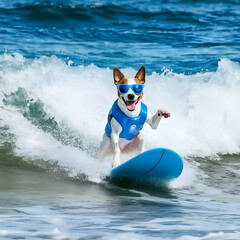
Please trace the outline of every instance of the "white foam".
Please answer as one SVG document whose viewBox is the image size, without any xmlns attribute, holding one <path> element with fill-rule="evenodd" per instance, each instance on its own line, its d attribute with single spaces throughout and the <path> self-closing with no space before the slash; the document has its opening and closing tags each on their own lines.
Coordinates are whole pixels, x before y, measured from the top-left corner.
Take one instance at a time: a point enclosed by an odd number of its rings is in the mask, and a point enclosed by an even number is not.
<svg viewBox="0 0 240 240">
<path fill-rule="evenodd" d="M 21 114 L 8 110 L 1 110 L 1 114 L 4 118 L 10 120 L 8 123 L 12 132 L 15 134 L 16 140 L 16 146 L 15 153 L 20 156 L 21 156 L 27 160 L 29 159 L 32 161 L 39 160 L 43 160 L 53 162 L 57 161 L 61 167 L 66 168 L 69 172 L 69 176 L 73 177 L 77 177 L 80 172 L 87 175 L 89 180 L 95 182 L 100 182 L 103 177 L 107 175 L 111 168 L 110 164 L 103 164 L 98 161 L 90 156 L 85 152 L 73 147 L 66 146 L 60 143 L 55 139 L 48 134 L 43 132 L 35 126 L 31 125 Z M 15 124 L 20 123 L 22 124 Z"/>
<path fill-rule="evenodd" d="M 162 73 L 152 73 L 146 77 L 146 84 L 143 101 L 148 105 L 149 110 L 153 113 L 159 108 L 164 108 L 170 111 L 172 116 L 168 119 L 162 119 L 158 129 L 154 131 L 149 126 L 145 126 L 143 130 L 147 148 L 160 147 L 171 148 L 184 157 L 191 156 L 203 157 L 208 156 L 213 156 L 219 153 L 240 153 L 240 133 L 239 129 L 240 115 L 239 109 L 240 101 L 240 65 L 227 59 L 221 59 L 216 72 L 199 73 L 192 75 L 177 74 L 166 70 Z M 76 67 L 66 63 L 54 56 L 50 57 L 42 57 L 38 59 L 26 59 L 18 54 L 14 56 L 5 54 L 0 57 L 0 97 L 3 98 L 3 92 L 9 94 L 21 87 L 25 88 L 32 98 L 42 100 L 45 110 L 59 122 L 63 122 L 70 128 L 83 135 L 90 141 L 100 143 L 106 122 L 108 112 L 117 96 L 117 92 L 113 82 L 111 69 L 98 68 L 94 65 Z M 45 153 L 45 157 L 56 159 L 63 164 L 81 169 L 82 165 L 76 161 L 86 158 L 86 167 L 90 162 L 94 163 L 86 171 L 96 164 L 95 160 L 76 149 L 64 146 L 28 122 L 28 126 L 23 130 L 27 121 L 23 119 L 16 126 L 15 116 L 20 117 L 17 111 L 11 118 L 3 119 L 12 127 L 12 131 L 18 135 L 18 148 L 24 154 L 41 155 Z M 127 77 L 133 77 L 137 70 L 127 68 L 121 70 Z M 41 139 L 41 144 L 33 141 Z M 58 148 L 65 149 L 57 153 Z"/>
</svg>

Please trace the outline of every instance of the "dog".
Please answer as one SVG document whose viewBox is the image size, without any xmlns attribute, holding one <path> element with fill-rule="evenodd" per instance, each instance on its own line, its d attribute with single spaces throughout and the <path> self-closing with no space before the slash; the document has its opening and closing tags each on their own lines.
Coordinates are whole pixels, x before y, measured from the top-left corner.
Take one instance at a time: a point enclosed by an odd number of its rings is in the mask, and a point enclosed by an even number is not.
<svg viewBox="0 0 240 240">
<path fill-rule="evenodd" d="M 153 130 L 157 128 L 162 117 L 168 118 L 170 115 L 169 111 L 159 109 L 154 116 L 150 114 L 145 104 L 141 102 L 143 95 L 143 90 L 145 82 L 145 68 L 143 65 L 137 73 L 134 79 L 127 79 L 118 68 L 114 67 L 113 73 L 114 83 L 118 90 L 118 99 L 114 103 L 108 115 L 108 119 L 102 141 L 99 148 L 98 155 L 98 160 L 103 160 L 106 156 L 113 155 L 112 167 L 120 166 L 120 153 L 131 154 L 141 154 L 144 150 L 144 140 L 140 132 L 145 122 L 149 124 Z"/>
</svg>

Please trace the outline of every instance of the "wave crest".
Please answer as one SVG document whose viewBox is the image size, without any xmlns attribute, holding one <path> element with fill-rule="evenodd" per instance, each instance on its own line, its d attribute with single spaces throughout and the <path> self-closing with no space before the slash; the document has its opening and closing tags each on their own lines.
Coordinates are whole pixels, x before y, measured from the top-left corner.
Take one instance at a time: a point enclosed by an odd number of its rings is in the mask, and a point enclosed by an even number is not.
<svg viewBox="0 0 240 240">
<path fill-rule="evenodd" d="M 20 55 L 12 56 L 5 54 L 0 57 L 0 79 L 1 117 L 5 124 L 9 127 L 9 131 L 16 136 L 16 151 L 26 156 L 39 156 L 44 159 L 54 159 L 65 165 L 78 169 L 77 173 L 83 169 L 92 176 L 100 175 L 110 169 L 110 163 L 107 162 L 99 168 L 96 158 L 97 148 L 103 133 L 108 112 L 113 102 L 117 97 L 116 91 L 112 78 L 112 69 L 99 68 L 95 65 L 83 66 L 73 66 L 54 56 L 48 57 L 43 56 L 37 59 L 27 59 Z M 173 149 L 178 152 L 184 157 L 192 156 L 196 157 L 215 156 L 219 154 L 238 154 L 240 150 L 240 132 L 238 131 L 240 119 L 240 114 L 238 110 L 240 102 L 240 68 L 239 64 L 228 59 L 221 59 L 218 64 L 218 68 L 216 72 L 197 73 L 192 75 L 178 74 L 165 69 L 160 73 L 153 72 L 147 78 L 143 101 L 147 104 L 150 111 L 154 113 L 159 108 L 167 108 L 173 116 L 169 119 L 163 119 L 155 132 L 146 125 L 143 130 L 147 148 L 160 147 L 165 147 Z M 131 77 L 137 72 L 134 68 L 120 69 L 127 77 Z M 89 173 L 94 169 L 95 174 Z"/>
</svg>

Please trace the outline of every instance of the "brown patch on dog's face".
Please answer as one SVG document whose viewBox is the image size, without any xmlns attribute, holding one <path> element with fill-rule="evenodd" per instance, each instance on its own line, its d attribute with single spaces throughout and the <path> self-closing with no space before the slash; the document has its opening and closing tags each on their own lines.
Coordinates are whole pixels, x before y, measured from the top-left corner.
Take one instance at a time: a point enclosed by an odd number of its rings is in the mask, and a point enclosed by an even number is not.
<svg viewBox="0 0 240 240">
<path fill-rule="evenodd" d="M 139 96 L 139 100 L 141 100 L 143 97 L 143 92 L 139 95 L 137 96 Z"/>
<path fill-rule="evenodd" d="M 123 84 L 128 84 L 128 79 L 124 77 L 116 84 L 114 85 Z M 118 91 L 118 96 L 120 99 L 120 94 Z"/>
</svg>

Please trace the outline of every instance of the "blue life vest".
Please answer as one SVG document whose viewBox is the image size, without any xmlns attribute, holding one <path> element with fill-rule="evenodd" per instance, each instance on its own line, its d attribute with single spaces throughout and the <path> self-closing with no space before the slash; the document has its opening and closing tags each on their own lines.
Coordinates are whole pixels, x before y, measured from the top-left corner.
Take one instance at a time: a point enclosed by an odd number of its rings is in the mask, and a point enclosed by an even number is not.
<svg viewBox="0 0 240 240">
<path fill-rule="evenodd" d="M 108 137 L 110 137 L 112 132 L 111 123 L 110 123 L 113 116 L 121 126 L 122 127 L 122 131 L 119 136 L 120 138 L 124 138 L 128 140 L 132 140 L 134 137 L 138 135 L 144 124 L 147 118 L 147 106 L 143 103 L 141 103 L 141 110 L 138 116 L 133 118 L 129 117 L 125 114 L 122 112 L 117 103 L 118 100 L 116 100 L 113 105 L 108 115 L 108 120 L 107 124 L 105 128 L 105 132 Z"/>
</svg>

